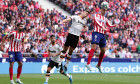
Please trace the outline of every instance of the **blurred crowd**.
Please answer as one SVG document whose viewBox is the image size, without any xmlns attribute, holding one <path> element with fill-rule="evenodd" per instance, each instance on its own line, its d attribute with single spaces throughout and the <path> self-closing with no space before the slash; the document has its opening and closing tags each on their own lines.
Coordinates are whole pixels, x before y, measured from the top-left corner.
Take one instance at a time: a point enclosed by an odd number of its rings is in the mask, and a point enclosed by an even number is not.
<svg viewBox="0 0 140 84">
<path fill-rule="evenodd" d="M 132 53 L 140 53 L 140 48 L 139 50 L 140 44 L 140 1 L 138 0 L 49 0 L 51 1 L 58 5 L 73 15 L 78 14 L 86 9 L 90 9 L 92 11 L 88 18 L 87 24 L 89 28 L 89 30 L 88 32 L 84 32 L 81 36 L 80 42 L 82 43 L 81 47 L 77 48 L 78 52 L 88 52 L 89 50 L 89 43 L 91 39 L 91 32 L 94 28 L 92 18 L 93 18 L 95 14 L 100 13 L 100 6 L 101 2 L 105 1 L 109 3 L 109 8 L 106 12 L 105 16 L 109 19 L 112 24 L 116 24 L 118 25 L 114 28 L 109 28 L 105 27 L 108 29 L 106 32 L 107 45 L 107 49 L 106 56 L 114 58 L 118 57 L 121 58 L 133 58 Z M 96 53 L 98 53 L 100 52 L 98 48 L 97 47 Z M 85 43 L 86 42 L 88 43 Z"/>
<path fill-rule="evenodd" d="M 78 54 L 74 54 L 73 57 L 87 57 L 87 53 L 89 52 L 90 48 L 90 44 L 92 33 L 92 31 L 94 28 L 92 19 L 95 13 L 100 13 L 100 3 L 103 1 L 108 1 L 109 3 L 109 8 L 106 13 L 105 16 L 110 20 L 112 24 L 117 24 L 117 27 L 109 29 L 106 32 L 107 46 L 106 56 L 112 58 L 133 58 L 132 53 L 140 53 L 140 4 L 139 0 L 87 0 L 49 0 L 60 6 L 73 15 L 74 14 L 78 14 L 88 8 L 92 11 L 90 15 L 88 16 L 87 25 L 89 27 L 89 31 L 83 31 L 80 37 L 80 39 L 77 47 L 74 52 L 75 53 L 80 53 Z M 52 34 L 56 36 L 56 42 L 61 45 L 63 46 L 70 27 L 71 22 L 67 24 L 61 25 L 58 26 L 57 24 L 64 19 L 68 17 L 59 12 L 55 9 L 51 10 L 47 9 L 45 11 L 39 3 L 32 0 L 0 0 L 0 41 L 1 43 L 2 39 L 7 33 L 16 29 L 16 24 L 20 22 L 24 24 L 24 28 L 25 38 L 24 43 L 25 41 L 25 51 L 21 52 L 28 53 L 31 51 L 35 53 L 46 53 L 48 52 L 47 47 L 50 43 L 50 39 L 49 38 Z M 5 52 L 6 54 L 9 45 L 8 38 L 5 43 L 4 53 Z M 47 54 L 38 54 L 39 57 L 46 57 L 49 55 Z M 95 53 L 99 53 L 101 49 L 97 48 Z M 31 55 L 22 55 L 25 57 L 31 57 Z M 7 57 L 7 55 L 3 55 L 3 57 Z M 1 54 L 2 52 L 3 51 L 0 51 Z M 93 57 L 97 57 L 96 55 Z"/>
</svg>

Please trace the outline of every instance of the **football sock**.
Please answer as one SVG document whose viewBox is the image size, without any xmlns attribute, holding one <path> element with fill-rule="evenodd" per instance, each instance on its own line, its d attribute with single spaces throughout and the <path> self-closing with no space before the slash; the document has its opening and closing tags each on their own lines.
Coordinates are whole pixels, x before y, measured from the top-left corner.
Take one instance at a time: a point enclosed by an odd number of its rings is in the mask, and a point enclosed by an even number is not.
<svg viewBox="0 0 140 84">
<path fill-rule="evenodd" d="M 95 51 L 95 49 L 91 49 L 89 52 L 88 58 L 87 65 L 90 64 L 92 58 Z"/>
<path fill-rule="evenodd" d="M 17 73 L 17 79 L 19 79 L 22 71 L 22 66 L 18 66 Z"/>
<path fill-rule="evenodd" d="M 60 62 L 61 64 L 63 60 L 65 56 L 65 54 L 67 52 L 62 51 L 60 55 Z"/>
<path fill-rule="evenodd" d="M 13 67 L 10 67 L 9 70 L 10 80 L 13 80 Z"/>
<path fill-rule="evenodd" d="M 67 67 L 69 63 L 71 58 L 71 54 L 68 54 L 67 57 L 65 67 Z"/>
<path fill-rule="evenodd" d="M 70 75 L 67 73 L 63 73 L 65 72 L 61 71 L 61 74 L 65 75 L 66 77 L 70 78 Z"/>
<path fill-rule="evenodd" d="M 50 72 L 48 71 L 47 70 L 46 77 L 46 82 L 48 82 L 50 76 Z"/>
<path fill-rule="evenodd" d="M 100 52 L 98 63 L 98 66 L 101 66 L 101 63 L 103 59 L 104 55 L 104 53 Z"/>
</svg>

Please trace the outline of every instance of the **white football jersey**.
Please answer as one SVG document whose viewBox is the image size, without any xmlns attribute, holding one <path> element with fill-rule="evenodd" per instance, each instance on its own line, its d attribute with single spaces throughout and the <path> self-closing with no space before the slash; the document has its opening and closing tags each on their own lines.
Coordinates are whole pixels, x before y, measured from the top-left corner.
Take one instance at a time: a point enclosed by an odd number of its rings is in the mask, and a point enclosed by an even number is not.
<svg viewBox="0 0 140 84">
<path fill-rule="evenodd" d="M 82 19 L 79 15 L 73 15 L 75 16 L 71 16 L 72 22 L 71 29 L 70 27 L 69 33 L 77 36 L 81 36 L 80 35 L 84 26 L 86 26 L 86 22 L 87 22 L 86 18 Z"/>
<path fill-rule="evenodd" d="M 56 44 L 54 45 L 50 44 L 49 46 L 48 44 L 48 49 L 50 53 L 50 55 L 52 54 L 56 54 L 62 51 L 62 46 L 58 45 L 60 44 Z M 56 56 L 53 57 L 51 56 L 51 60 L 57 63 L 61 62 L 60 61 L 60 55 Z"/>
</svg>

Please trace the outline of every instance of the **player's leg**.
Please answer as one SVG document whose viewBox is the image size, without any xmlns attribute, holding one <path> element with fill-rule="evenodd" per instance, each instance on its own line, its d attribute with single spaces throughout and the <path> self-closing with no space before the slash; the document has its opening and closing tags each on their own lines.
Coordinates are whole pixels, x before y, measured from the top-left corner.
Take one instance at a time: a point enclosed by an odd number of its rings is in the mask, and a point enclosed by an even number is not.
<svg viewBox="0 0 140 84">
<path fill-rule="evenodd" d="M 100 67 L 105 53 L 106 49 L 106 42 L 105 35 L 102 34 L 101 36 L 100 34 L 101 38 L 99 45 L 101 51 L 99 55 L 98 65 L 97 63 L 96 67 L 99 69 L 100 73 L 102 73 L 101 68 L 102 67 Z"/>
<path fill-rule="evenodd" d="M 68 41 L 70 41 L 69 46 L 70 46 L 69 51 L 67 55 L 66 64 L 64 66 L 64 73 L 66 73 L 68 64 L 69 64 L 71 57 L 71 56 L 73 52 L 77 46 L 79 40 L 79 36 L 71 35 L 70 33 L 71 39 Z"/>
<path fill-rule="evenodd" d="M 67 55 L 66 64 L 64 66 L 64 70 L 65 74 L 67 71 L 67 67 L 70 61 L 71 57 L 72 54 L 74 49 L 75 49 L 75 45 L 74 47 L 70 46 L 69 51 Z M 76 44 L 76 46 L 77 46 L 77 45 Z"/>
<path fill-rule="evenodd" d="M 15 84 L 13 80 L 13 68 L 14 62 L 10 62 L 9 72 L 10 78 L 10 80 L 11 84 Z"/>
<path fill-rule="evenodd" d="M 62 51 L 61 50 L 60 59 L 60 65 L 63 60 L 67 51 L 69 47 L 69 46 L 64 45 L 64 47 Z"/>
<path fill-rule="evenodd" d="M 92 35 L 91 50 L 89 51 L 87 65 L 86 66 L 88 70 L 92 71 L 90 64 L 92 58 L 95 51 L 97 47 L 97 44 L 99 44 L 100 36 L 99 38 L 99 33 L 95 32 L 93 32 Z"/>
<path fill-rule="evenodd" d="M 63 65 L 61 63 L 61 66 L 60 73 L 64 75 L 69 78 L 70 83 L 72 84 L 73 80 L 72 79 L 72 75 L 67 74 L 69 73 L 64 73 L 63 69 Z"/>
<path fill-rule="evenodd" d="M 100 47 L 101 51 L 99 55 L 99 57 L 98 64 L 96 66 L 98 69 L 100 73 L 102 73 L 101 68 L 101 63 L 102 63 L 105 52 L 105 48 L 101 48 Z"/>
<path fill-rule="evenodd" d="M 10 80 L 11 84 L 15 84 L 13 80 L 13 67 L 15 59 L 15 53 L 13 52 L 8 52 L 10 65 L 9 70 Z"/>
<path fill-rule="evenodd" d="M 21 52 L 16 52 L 15 54 L 16 60 L 18 63 L 17 76 L 16 82 L 20 84 L 24 84 L 20 81 L 20 77 L 22 70 L 23 63 L 22 62 L 22 56 Z"/>
<path fill-rule="evenodd" d="M 48 84 L 48 81 L 50 77 L 50 72 L 52 69 L 56 64 L 56 63 L 51 60 L 47 68 L 46 76 L 46 80 L 44 84 Z"/>
</svg>

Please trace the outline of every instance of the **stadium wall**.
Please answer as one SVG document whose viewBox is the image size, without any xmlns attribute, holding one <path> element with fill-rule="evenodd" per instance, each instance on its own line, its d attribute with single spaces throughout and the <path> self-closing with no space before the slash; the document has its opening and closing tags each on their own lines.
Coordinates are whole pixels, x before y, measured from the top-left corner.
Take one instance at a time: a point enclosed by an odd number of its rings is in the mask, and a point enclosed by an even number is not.
<svg viewBox="0 0 140 84">
<path fill-rule="evenodd" d="M 117 59 L 116 62 L 111 62 L 111 60 L 115 60 L 114 59 L 110 59 L 109 58 L 110 62 L 108 60 L 107 62 L 107 57 L 105 62 L 105 59 L 104 62 L 102 64 L 102 69 L 103 73 L 140 73 L 140 63 L 133 59 L 124 59 L 122 60 L 126 62 L 121 62 L 120 59 Z M 24 58 L 23 61 L 23 72 L 21 73 L 38 73 L 42 74 L 46 73 L 48 63 L 50 62 L 46 61 L 46 59 L 40 58 L 36 60 L 33 58 Z M 99 73 L 98 69 L 95 67 L 97 63 L 97 59 L 92 59 L 92 63 L 90 64 L 94 67 L 92 67 L 93 71 L 91 71 L 91 72 L 86 69 L 88 68 L 85 68 L 86 60 L 86 58 L 83 59 L 77 58 L 73 58 L 68 67 L 68 73 Z M 0 70 L 0 74 L 8 74 L 9 72 L 9 67 L 8 58 L 6 59 L 2 59 L 1 57 L 0 61 L 0 65 L 2 68 Z M 14 65 L 14 73 L 18 72 L 17 71 L 18 64 L 16 62 Z M 53 73 L 58 73 L 56 69 L 57 68 L 52 68 L 54 69 L 50 72 Z M 62 63 L 65 64 L 65 62 Z M 77 61 L 75 60 L 77 59 Z"/>
</svg>

